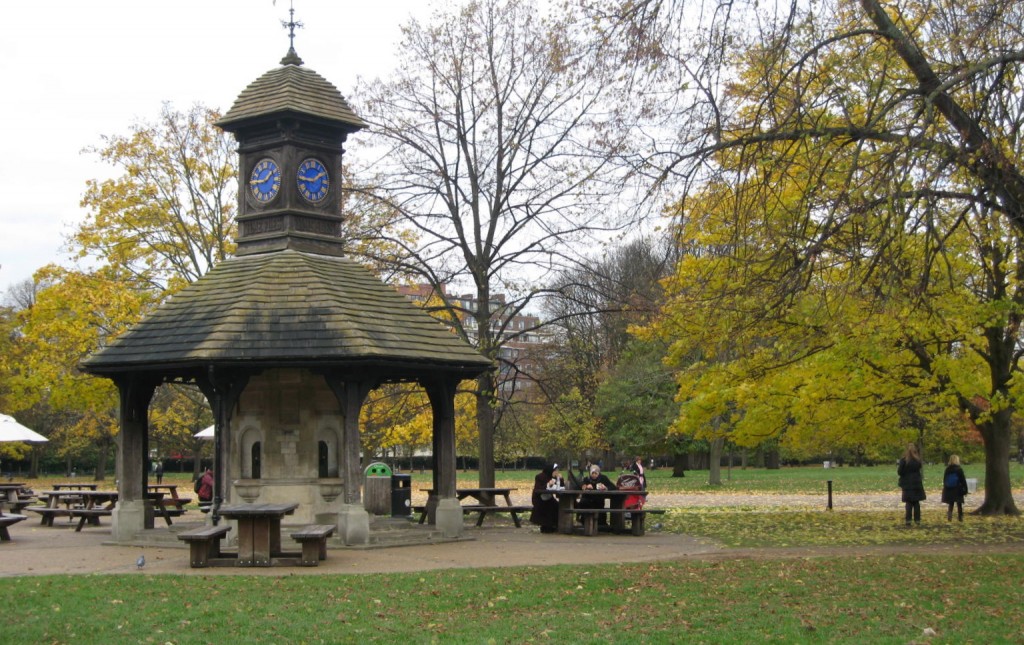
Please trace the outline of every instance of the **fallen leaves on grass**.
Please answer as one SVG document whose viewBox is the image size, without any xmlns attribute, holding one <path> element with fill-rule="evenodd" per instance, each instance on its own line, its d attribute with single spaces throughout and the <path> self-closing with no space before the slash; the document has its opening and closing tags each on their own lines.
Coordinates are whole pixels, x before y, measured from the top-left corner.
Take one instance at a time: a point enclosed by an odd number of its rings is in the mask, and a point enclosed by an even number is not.
<svg viewBox="0 0 1024 645">
<path fill-rule="evenodd" d="M 864 511 L 761 510 L 715 509 L 674 509 L 665 514 L 662 524 L 664 531 L 708 538 L 730 547 L 865 546 L 893 544 L 969 544 L 980 545 L 1024 543 L 1024 519 L 1017 517 L 991 517 L 969 516 L 962 522 L 947 522 L 944 510 L 935 509 L 925 512 L 920 526 L 905 527 L 902 512 Z"/>
</svg>

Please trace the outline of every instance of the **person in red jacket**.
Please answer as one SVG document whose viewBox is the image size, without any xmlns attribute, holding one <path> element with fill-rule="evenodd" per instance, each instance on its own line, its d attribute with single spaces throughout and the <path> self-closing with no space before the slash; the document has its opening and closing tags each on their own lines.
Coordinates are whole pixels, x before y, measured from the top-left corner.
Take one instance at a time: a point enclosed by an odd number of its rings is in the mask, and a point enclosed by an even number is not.
<svg viewBox="0 0 1024 645">
<path fill-rule="evenodd" d="M 199 480 L 196 489 L 195 489 L 200 502 L 208 502 L 212 501 L 214 483 L 214 479 L 211 468 L 207 468 Z"/>
</svg>

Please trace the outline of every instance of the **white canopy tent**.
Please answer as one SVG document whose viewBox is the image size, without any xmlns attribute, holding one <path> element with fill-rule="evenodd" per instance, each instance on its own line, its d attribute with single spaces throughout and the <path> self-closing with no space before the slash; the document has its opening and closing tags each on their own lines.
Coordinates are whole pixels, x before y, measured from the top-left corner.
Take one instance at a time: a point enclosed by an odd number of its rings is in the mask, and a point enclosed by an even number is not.
<svg viewBox="0 0 1024 645">
<path fill-rule="evenodd" d="M 213 440 L 215 436 L 215 427 L 216 426 L 212 425 L 195 434 L 193 437 L 206 440 Z"/>
<path fill-rule="evenodd" d="M 13 417 L 4 414 L 0 414 L 0 442 L 13 442 L 20 441 L 24 442 L 41 443 L 48 442 L 47 438 L 32 430 L 18 423 Z"/>
</svg>

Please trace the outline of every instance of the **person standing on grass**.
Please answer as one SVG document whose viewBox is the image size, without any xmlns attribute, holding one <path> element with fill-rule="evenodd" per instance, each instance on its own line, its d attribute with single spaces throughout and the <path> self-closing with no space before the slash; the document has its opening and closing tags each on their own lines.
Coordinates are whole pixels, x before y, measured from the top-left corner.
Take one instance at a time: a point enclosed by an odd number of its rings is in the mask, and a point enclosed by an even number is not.
<svg viewBox="0 0 1024 645">
<path fill-rule="evenodd" d="M 910 527 L 912 518 L 915 524 L 920 525 L 921 517 L 920 502 L 926 499 L 926 494 L 923 482 L 923 464 L 917 446 L 910 442 L 903 456 L 898 463 L 899 486 L 902 490 L 902 500 L 905 505 L 905 524 Z"/>
<path fill-rule="evenodd" d="M 947 520 L 951 522 L 954 504 L 958 507 L 958 521 L 963 522 L 963 507 L 964 497 L 968 491 L 966 478 L 960 463 L 959 455 L 951 455 L 943 476 L 943 485 L 941 501 L 948 505 Z"/>
</svg>

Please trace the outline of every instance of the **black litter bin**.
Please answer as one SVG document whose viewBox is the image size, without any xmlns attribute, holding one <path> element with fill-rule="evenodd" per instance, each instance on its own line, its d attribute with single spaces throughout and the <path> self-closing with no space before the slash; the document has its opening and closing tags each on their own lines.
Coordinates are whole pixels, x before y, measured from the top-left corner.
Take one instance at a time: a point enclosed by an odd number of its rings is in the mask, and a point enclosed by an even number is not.
<svg viewBox="0 0 1024 645">
<path fill-rule="evenodd" d="M 402 517 L 411 516 L 412 512 L 411 505 L 411 475 L 407 474 L 393 474 L 391 478 L 392 487 L 391 496 L 391 508 L 393 517 Z"/>
</svg>

